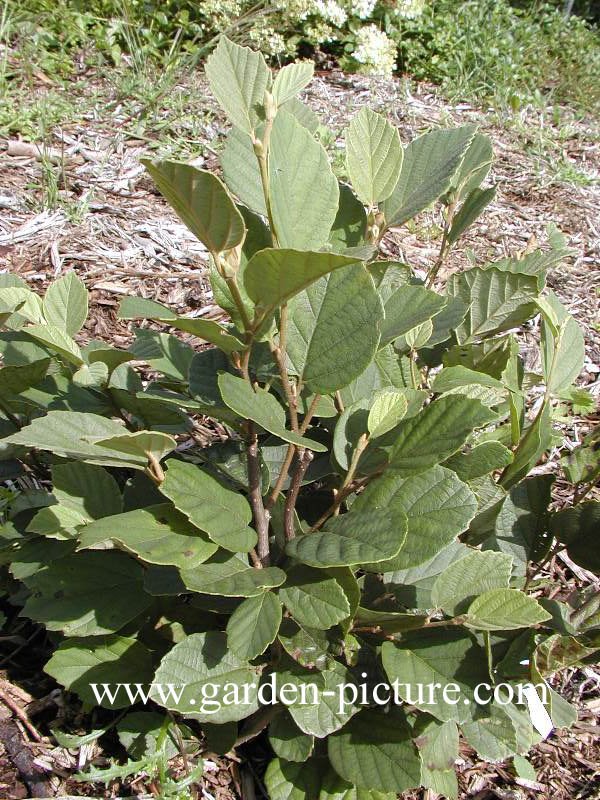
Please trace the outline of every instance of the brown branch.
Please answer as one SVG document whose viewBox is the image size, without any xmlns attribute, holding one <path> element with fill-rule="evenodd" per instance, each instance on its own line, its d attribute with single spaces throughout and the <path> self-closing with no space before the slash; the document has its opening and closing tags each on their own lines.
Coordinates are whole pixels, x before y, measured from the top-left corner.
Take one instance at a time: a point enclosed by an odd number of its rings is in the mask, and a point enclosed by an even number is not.
<svg viewBox="0 0 600 800">
<path fill-rule="evenodd" d="M 282 489 L 288 474 L 290 465 L 291 465 L 296 448 L 292 443 L 288 447 L 284 461 L 278 478 L 276 484 L 266 502 L 264 507 L 269 510 L 273 507 Z"/>
<path fill-rule="evenodd" d="M 309 465 L 313 458 L 312 450 L 299 448 L 297 452 L 297 462 L 289 490 L 286 497 L 284 512 L 284 532 L 286 541 L 290 541 L 295 538 L 294 517 L 294 512 L 301 484 Z"/>
<path fill-rule="evenodd" d="M 256 433 L 254 423 L 249 421 L 249 442 L 247 446 L 247 460 L 249 491 L 249 498 L 253 513 L 255 525 L 258 537 L 258 557 L 264 567 L 269 566 L 270 561 L 269 552 L 269 525 L 270 513 L 264 508 L 262 493 L 262 485 L 258 444 L 258 437 Z"/>
</svg>

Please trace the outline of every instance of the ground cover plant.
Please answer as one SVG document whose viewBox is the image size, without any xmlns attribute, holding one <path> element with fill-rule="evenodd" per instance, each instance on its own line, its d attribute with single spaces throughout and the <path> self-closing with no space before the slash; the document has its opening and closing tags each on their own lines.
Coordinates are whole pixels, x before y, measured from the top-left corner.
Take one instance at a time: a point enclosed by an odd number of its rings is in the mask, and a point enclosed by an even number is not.
<svg viewBox="0 0 600 800">
<path fill-rule="evenodd" d="M 263 779 L 271 798 L 382 797 L 422 785 L 455 797 L 458 733 L 489 761 L 526 753 L 539 737 L 527 702 L 475 703 L 475 685 L 535 683 L 541 692 L 557 670 L 595 658 L 598 594 L 573 597 L 570 605 L 550 598 L 556 587 L 538 581 L 536 568 L 561 547 L 583 568 L 598 571 L 598 503 L 587 498 L 598 477 L 597 440 L 593 435 L 564 464 L 575 489 L 572 509 L 550 511 L 552 476 L 530 473 L 557 439 L 552 424 L 556 399 L 572 399 L 572 384 L 583 364 L 583 336 L 546 284 L 546 272 L 568 253 L 559 233 L 551 230 L 549 247 L 454 273 L 442 289 L 437 278 L 460 237 L 495 195 L 485 184 L 492 158 L 490 141 L 471 126 L 433 131 L 402 147 L 397 132 L 383 117 L 364 108 L 346 130 L 346 167 L 352 186 L 338 183 L 314 135 L 315 116 L 295 97 L 313 76 L 311 64 L 284 67 L 274 80 L 260 55 L 223 40 L 207 65 L 209 82 L 233 125 L 222 158 L 223 182 L 212 173 L 178 162 L 145 162 L 148 171 L 172 207 L 210 252 L 214 298 L 232 320 L 227 324 L 180 316 L 152 300 L 126 298 L 119 311 L 121 319 L 157 321 L 137 328 L 135 343 L 127 352 L 95 341 L 80 349 L 74 340 L 87 315 L 87 292 L 73 272 L 54 282 L 42 299 L 14 275 L 1 276 L 3 368 L 0 372 L 5 475 L 27 472 L 53 487 L 7 500 L 4 559 L 10 566 L 5 589 L 26 615 L 57 634 L 57 647 L 45 670 L 91 706 L 98 702 L 89 683 L 189 684 L 179 702 L 152 689 L 153 708 L 128 713 L 121 728 L 135 764 L 160 772 L 160 782 L 174 792 L 163 766 L 165 749 L 202 731 L 219 751 L 264 731 L 275 755 Z M 387 233 L 436 201 L 446 210 L 440 257 L 423 281 L 405 264 L 377 257 Z M 398 701 L 378 706 L 375 685 L 395 681 L 456 683 L 468 703 L 425 703 L 401 688 Z M 316 684 L 319 704 L 259 704 L 257 687 L 273 677 L 296 688 Z M 526 374 L 513 331 L 541 313 L 541 375 Z M 209 448 L 177 446 L 198 414 L 213 418 L 228 435 Z M 556 728 L 573 723 L 575 710 L 548 686 L 548 713 Z M 331 703 L 342 683 L 366 688 L 365 702 Z M 219 687 L 211 707 L 197 708 L 208 684 Z M 253 685 L 244 701 L 226 703 L 226 692 Z M 122 692 L 103 706 L 126 709 L 133 701 Z M 178 330 L 214 345 L 191 347 L 176 336 Z M 143 381 L 131 362 L 149 365 L 152 379 Z M 533 415 L 525 413 L 537 392 Z"/>
<path fill-rule="evenodd" d="M 147 73 L 152 71 L 157 84 L 165 84 L 165 74 L 179 73 L 207 58 L 222 31 L 239 43 L 258 47 L 275 62 L 284 63 L 300 54 L 324 64 L 336 63 L 346 70 L 390 78 L 395 73 L 440 84 L 450 97 L 491 103 L 500 108 L 517 108 L 532 102 L 569 103 L 580 110 L 597 110 L 600 97 L 600 35 L 596 26 L 574 13 L 565 19 L 563 2 L 510 2 L 506 0 L 405 0 L 393 3 L 382 0 L 365 0 L 355 3 L 344 0 L 304 0 L 257 2 L 234 0 L 194 3 L 184 0 L 157 3 L 134 0 L 98 0 L 85 6 L 64 0 L 58 4 L 44 0 L 29 0 L 23 3 L 6 3 L 0 22 L 0 42 L 13 45 L 14 58 L 4 67 L 15 84 L 23 73 L 31 79 L 37 72 L 65 80 L 89 66 L 122 70 L 128 63 L 148 94 L 153 95 Z M 573 9 L 584 15 L 589 11 L 583 3 Z"/>
</svg>

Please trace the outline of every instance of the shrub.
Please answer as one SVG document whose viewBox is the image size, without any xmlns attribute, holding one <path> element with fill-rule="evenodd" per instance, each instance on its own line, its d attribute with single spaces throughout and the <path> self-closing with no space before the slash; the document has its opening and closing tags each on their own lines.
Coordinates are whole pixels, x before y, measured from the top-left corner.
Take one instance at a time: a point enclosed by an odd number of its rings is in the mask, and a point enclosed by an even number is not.
<svg viewBox="0 0 600 800">
<path fill-rule="evenodd" d="M 206 66 L 211 87 L 232 123 L 222 158 L 223 178 L 178 161 L 144 162 L 164 197 L 208 251 L 214 298 L 232 321 L 223 323 L 178 315 L 152 299 L 126 298 L 118 309 L 121 320 L 153 320 L 172 332 L 139 326 L 127 351 L 94 340 L 81 348 L 75 340 L 87 316 L 87 293 L 74 272 L 58 278 L 41 298 L 14 275 L 2 276 L 1 392 L 4 474 L 36 476 L 39 487 L 10 499 L 3 533 L 8 592 L 21 613 L 52 631 L 58 645 L 44 669 L 89 706 L 124 709 L 148 692 L 153 710 L 133 711 L 123 721 L 133 759 L 157 765 L 165 755 L 145 755 L 139 741 L 165 741 L 169 710 L 220 753 L 265 731 L 274 754 L 264 779 L 271 798 L 389 797 L 421 784 L 455 798 L 459 733 L 485 760 L 526 753 L 552 727 L 571 725 L 577 712 L 548 683 L 560 668 L 587 661 L 598 648 L 597 594 L 564 598 L 539 568 L 564 545 L 575 563 L 600 570 L 596 534 L 600 504 L 587 498 L 598 473 L 591 439 L 565 465 L 578 488 L 572 509 L 550 512 L 552 475 L 531 471 L 559 439 L 553 427 L 553 399 L 568 395 L 583 363 L 583 334 L 557 298 L 546 289 L 546 272 L 567 254 L 561 235 L 552 230 L 549 248 L 455 272 L 440 290 L 435 278 L 455 243 L 493 196 L 493 187 L 483 188 L 492 159 L 491 142 L 471 126 L 431 131 L 402 148 L 396 128 L 365 107 L 345 130 L 348 185 L 337 182 L 314 132 L 317 118 L 296 96 L 312 79 L 312 63 L 291 63 L 273 78 L 261 55 L 223 39 Z M 387 233 L 439 200 L 446 222 L 440 257 L 424 282 L 405 264 L 378 258 Z M 539 313 L 541 317 L 540 375 L 526 374 L 515 331 Z M 228 434 L 202 448 L 191 435 L 198 415 Z M 94 694 L 94 688 L 129 683 L 136 691 Z M 275 683 L 274 705 L 264 687 Z M 139 361 L 152 371 L 142 381 Z"/>
</svg>

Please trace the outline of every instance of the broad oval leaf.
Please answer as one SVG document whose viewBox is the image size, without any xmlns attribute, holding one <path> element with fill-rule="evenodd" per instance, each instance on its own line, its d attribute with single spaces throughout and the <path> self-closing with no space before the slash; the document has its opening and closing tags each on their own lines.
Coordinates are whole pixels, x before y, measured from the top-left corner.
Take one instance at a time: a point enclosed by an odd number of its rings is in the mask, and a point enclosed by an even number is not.
<svg viewBox="0 0 600 800">
<path fill-rule="evenodd" d="M 298 624 L 325 630 L 340 622 L 350 615 L 350 606 L 343 588 L 334 578 L 329 576 L 321 570 L 317 570 L 301 565 L 290 569 L 285 585 L 280 588 L 279 595 L 282 601 Z"/>
<path fill-rule="evenodd" d="M 369 710 L 364 710 L 350 721 L 343 730 L 328 739 L 328 750 L 329 758 L 336 772 L 347 781 L 362 788 L 399 794 L 420 785 L 421 769 L 421 759 L 412 741 L 410 730 L 402 711 L 395 709 L 393 713 L 387 714 Z"/>
<path fill-rule="evenodd" d="M 252 597 L 263 593 L 265 589 L 273 588 L 283 584 L 287 574 L 277 567 L 271 567 L 260 569 L 251 567 L 246 563 L 236 556 L 223 556 L 218 553 L 208 561 L 194 568 L 181 570 L 181 577 L 185 585 L 189 590 L 209 595 L 222 595 L 226 597 Z"/>
<path fill-rule="evenodd" d="M 283 440 L 318 452 L 327 452 L 326 446 L 290 431 L 285 428 L 285 411 L 270 392 L 259 387 L 254 391 L 251 385 L 246 380 L 226 373 L 219 375 L 218 384 L 225 404 L 243 418 L 250 419 L 257 423 L 263 428 Z"/>
<path fill-rule="evenodd" d="M 371 207 L 389 197 L 397 184 L 403 160 L 403 152 L 398 131 L 383 116 L 364 106 L 359 113 L 353 118 L 345 133 L 347 171 L 357 195 L 364 205 Z"/>
<path fill-rule="evenodd" d="M 31 618 L 44 624 L 48 630 L 61 631 L 67 636 L 96 636 L 117 631 L 148 608 L 152 600 L 143 590 L 143 567 L 124 553 L 102 551 L 79 553 L 55 560 L 24 580 L 32 593 L 24 606 L 24 613 Z"/>
<path fill-rule="evenodd" d="M 298 728 L 289 714 L 285 712 L 277 715 L 268 728 L 269 743 L 277 755 L 286 761 L 305 762 L 310 756 L 314 747 L 314 737 L 306 734 Z"/>
<path fill-rule="evenodd" d="M 411 142 L 405 149 L 401 173 L 393 192 L 386 200 L 383 207 L 387 226 L 400 226 L 425 209 L 447 191 L 454 176 L 475 133 L 475 127 L 469 125 L 450 130 L 439 130 L 424 134 Z"/>
<path fill-rule="evenodd" d="M 490 683 L 485 651 L 477 645 L 468 631 L 449 628 L 442 631 L 434 629 L 404 634 L 399 643 L 384 642 L 381 653 L 383 665 L 389 680 L 399 682 L 399 694 L 402 699 L 442 721 L 453 720 L 459 722 L 468 721 L 481 714 L 481 706 L 476 703 L 475 690 L 479 684 Z M 429 688 L 436 683 L 441 689 L 431 692 Z"/>
<path fill-rule="evenodd" d="M 331 169 L 325 148 L 290 114 L 281 109 L 273 122 L 269 152 L 269 197 L 276 237 L 281 247 L 316 251 L 327 242 L 338 208 L 339 194 L 338 183 Z"/>
<path fill-rule="evenodd" d="M 163 658 L 154 677 L 152 693 L 152 699 L 160 705 L 169 709 L 204 722 L 219 724 L 243 719 L 257 710 L 258 706 L 257 696 L 259 679 L 258 670 L 234 654 L 227 646 L 226 633 L 219 631 L 209 631 L 205 633 L 192 634 L 174 646 Z M 169 692 L 169 685 L 180 691 L 178 697 Z"/>
<path fill-rule="evenodd" d="M 476 596 L 492 589 L 508 588 L 511 576 L 512 562 L 512 557 L 503 553 L 474 551 L 447 566 L 445 570 L 438 576 L 432 588 L 431 599 L 433 605 L 444 610 L 449 616 L 455 616 L 467 610 L 470 603 Z"/>
<path fill-rule="evenodd" d="M 153 162 L 142 158 L 142 162 L 163 195 L 183 222 L 211 253 L 219 253 L 235 247 L 243 242 L 245 235 L 245 228 L 243 219 L 222 182 L 212 173 L 181 162 L 169 161 Z"/>
<path fill-rule="evenodd" d="M 341 268 L 357 263 L 356 258 L 322 252 L 302 252 L 297 250 L 270 248 L 259 251 L 251 258 L 244 271 L 243 277 L 246 290 L 249 296 L 260 308 L 263 314 L 267 316 L 324 275 Z"/>
<path fill-rule="evenodd" d="M 74 271 L 71 271 L 49 285 L 44 297 L 43 304 L 43 311 L 46 322 L 63 330 L 68 336 L 73 337 L 83 327 L 88 313 L 88 294 L 83 282 Z"/>
<path fill-rule="evenodd" d="M 312 391 L 323 394 L 332 393 L 347 385 L 367 368 L 376 353 L 379 343 L 379 325 L 383 319 L 383 308 L 371 277 L 363 266 L 357 264 L 342 270 L 336 270 L 318 280 L 291 301 L 288 321 L 287 353 L 295 371 Z"/>
<path fill-rule="evenodd" d="M 174 503 L 175 507 L 189 518 L 192 523 L 205 532 L 217 544 L 233 552 L 248 552 L 257 542 L 256 534 L 249 526 L 252 516 L 252 512 L 247 500 L 239 493 L 229 488 L 207 472 L 199 467 L 190 463 L 173 460 L 168 461 L 165 479 L 160 486 L 160 491 Z"/>
<path fill-rule="evenodd" d="M 407 285 L 399 286 L 385 301 L 384 306 L 385 320 L 382 326 L 380 348 L 429 320 L 442 311 L 447 299 L 436 293 L 421 286 Z"/>
<path fill-rule="evenodd" d="M 85 702 L 94 707 L 99 705 L 104 708 L 117 709 L 130 706 L 132 701 L 122 686 L 124 681 L 138 687 L 151 683 L 153 676 L 152 655 L 142 642 L 135 639 L 116 635 L 66 639 L 60 644 L 44 667 L 44 671 L 56 679 L 62 686 L 75 693 Z M 112 695 L 115 700 L 110 700 L 110 695 L 103 691 L 103 685 L 115 685 Z M 98 687 L 99 693 L 104 695 L 100 703 L 91 686 Z"/>
<path fill-rule="evenodd" d="M 357 513 L 353 512 L 334 518 L 326 524 L 325 529 L 298 537 L 287 544 L 286 549 L 287 554 L 306 564 L 320 568 L 326 568 L 332 566 L 347 566 L 388 560 L 399 553 L 406 537 L 407 522 L 405 513 L 398 508 L 392 511 L 372 510 Z"/>
<path fill-rule="evenodd" d="M 507 630 L 528 627 L 550 619 L 551 615 L 533 598 L 516 589 L 499 588 L 488 591 L 476 598 L 469 607 L 465 624 L 481 630 Z"/>
<path fill-rule="evenodd" d="M 294 97 L 306 87 L 312 79 L 314 72 L 314 61 L 306 60 L 308 61 L 297 61 L 281 68 L 274 79 L 272 92 L 273 98 L 279 107 Z"/>
<path fill-rule="evenodd" d="M 466 530 L 477 509 L 476 498 L 466 484 L 459 480 L 455 473 L 439 465 L 417 475 L 408 475 L 389 470 L 369 485 L 355 503 L 353 509 L 358 512 L 374 509 L 402 510 L 407 515 L 407 537 L 399 553 L 389 562 L 381 564 L 364 565 L 376 571 L 386 571 L 401 570 L 418 565 L 432 558 L 451 543 L 457 535 Z"/>
<path fill-rule="evenodd" d="M 478 401 L 459 395 L 441 397 L 433 402 L 417 415 L 400 423 L 389 466 L 407 473 L 424 471 L 456 452 L 466 441 L 474 429 L 489 424 L 497 419 L 497 415 Z"/>
<path fill-rule="evenodd" d="M 276 637 L 282 618 L 282 610 L 280 601 L 275 594 L 268 590 L 258 595 L 248 598 L 242 602 L 232 614 L 227 624 L 227 638 L 228 646 L 242 661 L 249 661 L 262 654 Z"/>
<path fill-rule="evenodd" d="M 136 555 L 148 563 L 190 568 L 202 563 L 216 552 L 217 546 L 206 535 L 189 523 L 185 516 L 165 503 L 106 517 L 90 524 L 79 531 L 80 543 L 78 549 L 91 548 L 108 540 L 118 543 L 123 549 Z"/>
<path fill-rule="evenodd" d="M 234 43 L 225 36 L 221 36 L 218 46 L 207 59 L 205 70 L 212 91 L 232 123 L 246 133 L 252 134 L 264 114 L 264 92 L 271 86 L 271 74 L 261 53 Z"/>
</svg>

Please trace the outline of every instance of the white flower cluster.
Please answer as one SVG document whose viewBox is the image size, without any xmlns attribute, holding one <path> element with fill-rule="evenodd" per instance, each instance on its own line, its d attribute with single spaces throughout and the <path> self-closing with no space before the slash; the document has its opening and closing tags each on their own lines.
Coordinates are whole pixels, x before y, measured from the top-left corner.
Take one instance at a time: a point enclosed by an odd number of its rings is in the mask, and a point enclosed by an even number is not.
<svg viewBox="0 0 600 800">
<path fill-rule="evenodd" d="M 414 19 L 419 17 L 424 12 L 427 0 L 398 0 L 394 5 L 394 15 L 408 19 Z"/>
<path fill-rule="evenodd" d="M 352 57 L 363 66 L 362 72 L 373 75 L 381 75 L 391 78 L 396 64 L 396 47 L 393 41 L 389 39 L 385 32 L 381 31 L 374 25 L 370 24 L 361 28 L 356 37 L 356 46 Z"/>
<path fill-rule="evenodd" d="M 351 0 L 347 5 L 348 10 L 350 15 L 358 17 L 360 19 L 366 19 L 372 15 L 376 5 L 377 0 L 355 0 L 355 3 Z"/>
<path fill-rule="evenodd" d="M 314 0 L 312 11 L 312 13 L 320 16 L 325 20 L 333 24 L 338 27 L 342 27 L 347 20 L 347 14 L 345 9 L 333 0 Z"/>
</svg>

